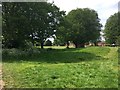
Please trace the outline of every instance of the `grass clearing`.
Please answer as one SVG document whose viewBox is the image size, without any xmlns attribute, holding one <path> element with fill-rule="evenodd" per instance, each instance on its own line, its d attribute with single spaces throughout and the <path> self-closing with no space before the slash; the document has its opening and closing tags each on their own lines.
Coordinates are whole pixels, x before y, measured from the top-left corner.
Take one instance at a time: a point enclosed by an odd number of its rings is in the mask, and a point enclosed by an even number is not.
<svg viewBox="0 0 120 90">
<path fill-rule="evenodd" d="M 87 47 L 89 48 L 85 48 L 73 49 L 75 48 L 67 49 L 54 49 L 40 53 L 36 55 L 27 56 L 21 57 L 23 56 L 17 57 L 7 57 L 3 59 L 3 79 L 5 83 L 5 87 L 8 88 L 15 88 L 13 87 L 20 88 L 25 88 L 29 87 L 38 88 L 118 88 L 118 54 L 117 52 L 118 48 L 116 47 Z"/>
</svg>

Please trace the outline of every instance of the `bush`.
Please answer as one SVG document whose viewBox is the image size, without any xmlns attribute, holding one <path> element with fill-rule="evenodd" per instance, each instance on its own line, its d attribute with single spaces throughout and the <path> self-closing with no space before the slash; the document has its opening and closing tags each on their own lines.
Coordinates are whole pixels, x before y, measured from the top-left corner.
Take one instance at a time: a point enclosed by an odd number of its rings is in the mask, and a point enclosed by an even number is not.
<svg viewBox="0 0 120 90">
<path fill-rule="evenodd" d="M 23 50 L 19 49 L 12 48 L 14 49 L 4 49 L 2 50 L 2 54 L 3 60 L 6 59 L 8 60 L 13 59 L 21 59 L 25 58 L 32 57 L 41 53 L 41 51 L 39 49 L 35 48 L 31 48 Z"/>
<path fill-rule="evenodd" d="M 22 50 L 13 48 L 14 49 L 3 49 L 2 52 L 3 59 L 5 57 L 14 56 L 18 56 L 23 54 L 23 51 Z"/>
<path fill-rule="evenodd" d="M 2 49 L 2 56 L 8 56 L 9 54 L 9 49 Z"/>
<path fill-rule="evenodd" d="M 30 48 L 25 51 L 27 54 L 28 55 L 34 55 L 32 54 L 36 55 L 34 54 L 40 54 L 41 51 L 39 49 L 35 48 Z"/>
</svg>

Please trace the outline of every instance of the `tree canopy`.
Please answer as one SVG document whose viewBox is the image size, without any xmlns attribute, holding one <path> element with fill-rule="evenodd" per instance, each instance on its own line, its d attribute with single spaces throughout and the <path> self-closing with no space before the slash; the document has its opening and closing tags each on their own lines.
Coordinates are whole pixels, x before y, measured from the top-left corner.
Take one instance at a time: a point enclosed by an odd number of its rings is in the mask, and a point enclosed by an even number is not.
<svg viewBox="0 0 120 90">
<path fill-rule="evenodd" d="M 78 47 L 84 47 L 84 45 L 85 43 L 90 41 L 94 42 L 98 40 L 96 39 L 99 39 L 101 27 L 102 25 L 100 23 L 100 18 L 99 20 L 98 15 L 96 11 L 88 8 L 84 8 L 82 9 L 78 8 L 78 9 L 70 11 L 67 16 L 64 17 L 64 21 L 62 26 L 59 28 L 58 32 L 58 36 L 64 38 L 65 41 L 72 41 L 75 45 L 76 49 Z"/>
<path fill-rule="evenodd" d="M 117 44 L 118 43 L 118 39 L 120 43 L 120 22 L 119 24 L 120 20 L 119 17 L 120 19 L 120 12 L 117 12 L 119 13 L 114 13 L 116 14 L 112 15 L 108 18 L 106 23 L 104 33 L 105 31 L 105 38 L 107 43 L 112 44 Z"/>
<path fill-rule="evenodd" d="M 52 3 L 42 2 L 21 2 L 23 3 L 15 2 L 3 2 L 2 6 L 3 24 L 3 34 L 2 32 L 3 38 L 3 43 L 5 47 L 12 48 L 25 47 L 26 42 L 32 42 L 34 44 L 35 41 L 37 41 L 41 43 L 41 48 L 43 48 L 43 44 L 47 38 L 48 38 L 54 34 L 57 28 L 61 21 L 64 14 L 64 11 L 60 11 L 59 8 Z"/>
</svg>

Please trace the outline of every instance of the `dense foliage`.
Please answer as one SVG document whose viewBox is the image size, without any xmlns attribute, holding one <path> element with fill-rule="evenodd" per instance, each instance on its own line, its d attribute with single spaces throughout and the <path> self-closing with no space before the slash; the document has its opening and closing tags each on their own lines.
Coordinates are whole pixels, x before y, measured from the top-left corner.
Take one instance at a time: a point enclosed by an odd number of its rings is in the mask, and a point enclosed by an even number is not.
<svg viewBox="0 0 120 90">
<path fill-rule="evenodd" d="M 42 2 L 34 2 L 36 3 L 24 2 L 21 3 L 17 2 L 4 2 L 2 5 L 3 24 L 3 43 L 4 47 L 10 48 L 14 48 L 25 47 L 26 43 L 32 42 L 34 45 L 35 41 L 40 42 L 41 46 L 41 48 L 43 48 L 43 44 L 47 38 L 48 38 L 54 34 L 57 27 L 59 25 L 63 15 L 64 15 L 64 13 L 63 11 L 59 11 L 59 8 L 52 3 Z"/>
<path fill-rule="evenodd" d="M 105 34 L 106 42 L 110 44 L 119 44 L 120 46 L 120 18 L 119 20 L 120 16 L 120 13 L 115 13 L 115 14 L 110 16 L 107 20 L 105 27 Z"/>
<path fill-rule="evenodd" d="M 64 21 L 62 26 L 61 24 L 61 27 L 59 27 L 58 35 L 60 39 L 61 39 L 67 42 L 67 41 L 71 41 L 75 44 L 76 48 L 79 47 L 84 47 L 84 44 L 90 41 L 92 42 L 96 42 L 99 39 L 101 27 L 102 25 L 100 23 L 100 18 L 99 20 L 97 12 L 91 9 L 87 8 L 79 9 L 78 7 L 78 9 L 70 11 L 66 17 L 64 17 Z"/>
</svg>

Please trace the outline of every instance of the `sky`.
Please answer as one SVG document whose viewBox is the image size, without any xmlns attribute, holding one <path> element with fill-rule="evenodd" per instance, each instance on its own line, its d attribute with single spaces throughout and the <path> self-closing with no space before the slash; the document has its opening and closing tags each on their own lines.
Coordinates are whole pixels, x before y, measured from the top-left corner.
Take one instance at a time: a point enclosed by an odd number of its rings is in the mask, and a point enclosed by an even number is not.
<svg viewBox="0 0 120 90">
<path fill-rule="evenodd" d="M 95 9 L 93 10 L 97 11 L 98 15 L 101 20 L 100 23 L 102 23 L 104 29 L 104 26 L 106 22 L 107 19 L 112 15 L 117 12 L 118 12 L 118 3 L 120 0 L 52 0 L 48 0 L 48 2 L 53 2 L 54 1 L 54 4 L 60 8 L 60 10 L 62 10 L 66 11 L 66 14 L 70 11 L 77 8 L 86 8 Z"/>
</svg>

